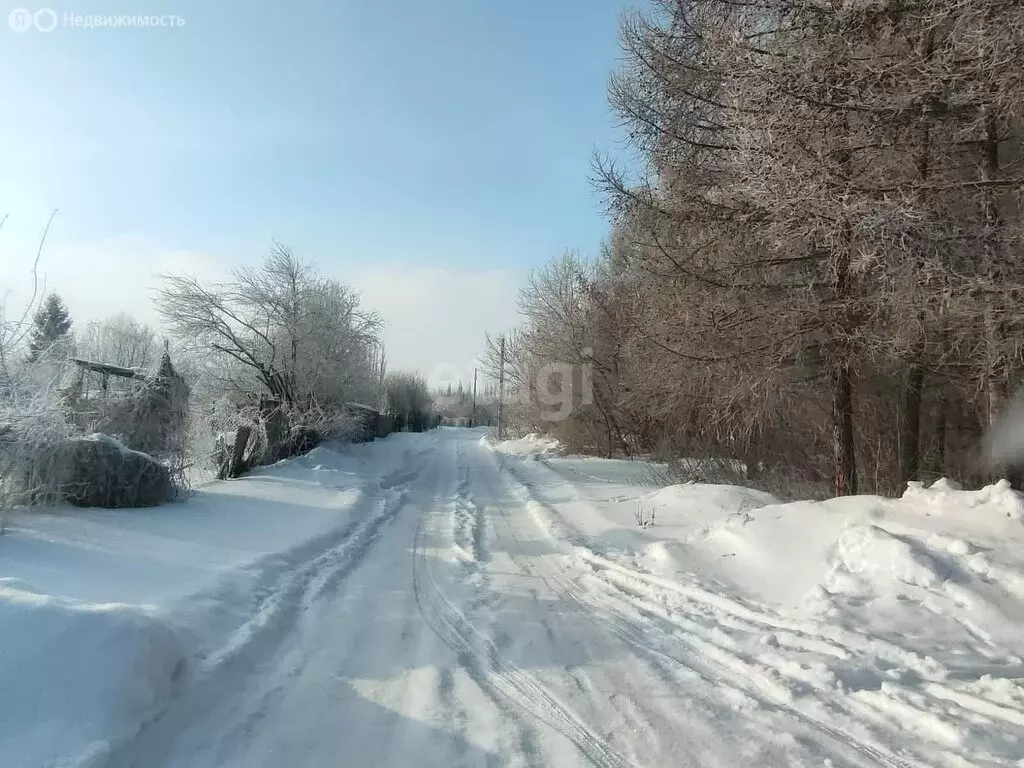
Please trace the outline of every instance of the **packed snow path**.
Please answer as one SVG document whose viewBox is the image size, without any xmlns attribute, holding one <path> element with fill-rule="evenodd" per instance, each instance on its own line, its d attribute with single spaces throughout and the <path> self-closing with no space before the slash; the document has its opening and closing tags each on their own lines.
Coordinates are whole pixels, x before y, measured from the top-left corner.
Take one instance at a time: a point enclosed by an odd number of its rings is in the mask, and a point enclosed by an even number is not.
<svg viewBox="0 0 1024 768">
<path fill-rule="evenodd" d="M 264 600 L 290 604 L 286 614 L 244 639 L 234 658 L 200 680 L 117 756 L 111 765 L 254 768 L 258 766 L 513 766 L 748 765 L 753 757 L 761 764 L 793 765 L 801 752 L 814 765 L 825 751 L 856 764 L 870 764 L 842 736 L 818 738 L 813 728 L 786 723 L 781 740 L 768 716 L 753 720 L 735 708 L 730 687 L 721 694 L 708 662 L 691 665 L 685 645 L 678 650 L 683 662 L 676 662 L 645 635 L 645 620 L 629 618 L 617 603 L 596 592 L 585 595 L 561 563 L 561 554 L 537 527 L 520 496 L 523 489 L 473 431 L 445 430 L 422 435 L 399 470 L 384 479 L 364 519 L 302 564 L 298 576 L 270 585 Z M 793 730 L 818 743 L 801 746 Z"/>
<path fill-rule="evenodd" d="M 192 660 L 177 674 L 175 691 L 136 734 L 97 752 L 90 765 L 114 768 L 222 768 L 372 766 L 595 766 L 599 768 L 709 766 L 880 766 L 1007 765 L 1022 757 L 1024 722 L 1017 683 L 1024 670 L 1003 663 L 951 668 L 898 642 L 823 618 L 797 617 L 710 588 L 692 573 L 666 579 L 597 543 L 560 514 L 550 489 L 570 490 L 585 505 L 587 484 L 572 484 L 573 468 L 496 453 L 476 430 L 445 429 L 376 443 L 370 456 L 396 452 L 348 509 L 348 522 L 288 554 L 261 562 L 245 592 L 246 612 L 215 649 Z M 323 451 L 300 471 L 329 488 L 332 471 L 343 475 L 342 455 Z M 213 593 L 205 609 L 214 617 L 224 596 Z M 980 686 L 1013 688 L 988 697 Z"/>
</svg>

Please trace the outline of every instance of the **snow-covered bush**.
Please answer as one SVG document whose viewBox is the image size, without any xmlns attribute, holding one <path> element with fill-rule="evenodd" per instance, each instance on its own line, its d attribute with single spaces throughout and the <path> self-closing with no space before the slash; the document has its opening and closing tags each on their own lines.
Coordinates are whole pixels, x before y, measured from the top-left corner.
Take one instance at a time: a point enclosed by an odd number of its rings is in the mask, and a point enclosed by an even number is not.
<svg viewBox="0 0 1024 768">
<path fill-rule="evenodd" d="M 36 363 L 23 365 L 13 370 L 8 368 L 0 398 L 0 503 L 5 506 L 28 503 L 51 503 L 59 500 L 59 490 L 53 482 L 52 464 L 58 459 L 60 446 L 74 433 L 60 388 L 61 367 L 44 358 Z"/>
<path fill-rule="evenodd" d="M 52 360 L 43 354 L 36 362 L 23 364 L 7 381 L 0 404 L 0 504 L 51 504 L 66 501 L 83 505 L 114 506 L 145 506 L 167 501 L 182 484 L 181 473 L 187 388 L 173 377 L 159 376 L 141 381 L 133 394 L 90 402 L 65 386 L 72 363 Z"/>
<path fill-rule="evenodd" d="M 48 504 L 80 498 L 98 498 L 96 488 L 118 489 L 105 494 L 103 499 L 121 499 L 135 506 L 133 487 L 156 476 L 161 487 L 169 477 L 177 488 L 181 486 L 188 390 L 166 356 L 158 372 L 130 378 L 130 384 L 111 391 L 86 386 L 84 366 L 50 349 L 32 360 L 9 358 L 0 395 L 0 501 L 4 504 Z M 124 451 L 139 452 L 129 461 L 109 450 L 102 461 L 94 456 L 88 459 L 76 440 L 93 433 L 108 435 Z M 95 489 L 87 488 L 88 471 L 94 472 Z M 143 494 L 149 499 L 170 494 L 163 491 Z"/>
<path fill-rule="evenodd" d="M 45 463 L 35 468 L 36 474 L 47 488 L 54 490 L 59 499 L 77 506 L 118 508 L 156 506 L 168 501 L 175 495 L 175 486 L 169 468 L 147 454 L 129 449 L 114 438 L 100 434 L 68 438 L 57 445 L 54 451 L 39 458 Z"/>
<path fill-rule="evenodd" d="M 395 430 L 422 431 L 429 427 L 433 400 L 424 377 L 414 372 L 401 371 L 391 373 L 386 377 L 384 385 L 386 412 L 395 419 Z"/>
<path fill-rule="evenodd" d="M 164 501 L 182 472 L 189 388 L 177 374 L 166 352 L 156 372 L 143 369 L 153 350 L 153 332 L 123 314 L 104 324 L 88 325 L 76 340 L 70 314 L 58 295 L 43 296 L 37 269 L 42 243 L 32 268 L 33 294 L 19 312 L 11 314 L 0 303 L 0 505 L 53 503 L 60 501 L 132 505 Z M 113 359 L 95 362 L 72 356 L 80 340 L 85 353 Z M 100 432 L 117 437 L 102 436 L 83 440 L 84 436 Z"/>
</svg>

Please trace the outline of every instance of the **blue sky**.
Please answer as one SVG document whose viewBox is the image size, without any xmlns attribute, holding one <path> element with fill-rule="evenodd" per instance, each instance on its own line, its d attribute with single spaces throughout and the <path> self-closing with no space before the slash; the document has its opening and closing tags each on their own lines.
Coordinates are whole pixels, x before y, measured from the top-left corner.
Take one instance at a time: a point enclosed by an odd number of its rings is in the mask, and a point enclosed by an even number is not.
<svg viewBox="0 0 1024 768">
<path fill-rule="evenodd" d="M 147 316 L 152 274 L 171 268 L 218 275 L 233 265 L 258 259 L 276 237 L 326 272 L 356 285 L 387 318 L 393 362 L 420 367 L 463 361 L 483 328 L 512 323 L 515 284 L 527 270 L 570 246 L 593 254 L 606 230 L 598 196 L 587 182 L 592 151 L 619 151 L 622 140 L 607 107 L 605 85 L 619 58 L 617 25 L 626 0 L 386 0 L 281 3 L 196 1 L 50 2 L 62 21 L 65 14 L 175 14 L 186 21 L 181 28 L 29 30 L 22 35 L 0 26 L 0 91 L 0 211 L 11 216 L 0 237 L 0 277 L 18 291 L 19 271 L 51 208 L 60 210 L 44 261 L 48 283 L 65 294 L 78 316 L 89 317 L 122 308 Z M 458 288 L 458 296 L 424 303 L 416 294 L 423 288 L 441 291 Z M 441 314 L 430 323 L 413 322 L 417 309 Z M 42 5 L 20 2 L 32 12 Z"/>
</svg>

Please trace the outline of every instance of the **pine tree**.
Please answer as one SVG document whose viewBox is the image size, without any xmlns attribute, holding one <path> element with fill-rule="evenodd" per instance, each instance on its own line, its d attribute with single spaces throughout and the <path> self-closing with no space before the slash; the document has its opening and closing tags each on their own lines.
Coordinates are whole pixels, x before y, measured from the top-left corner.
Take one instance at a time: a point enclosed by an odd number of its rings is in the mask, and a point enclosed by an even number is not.
<svg viewBox="0 0 1024 768">
<path fill-rule="evenodd" d="M 67 338 L 72 324 L 69 313 L 61 298 L 55 293 L 51 293 L 42 306 L 36 313 L 33 320 L 34 326 L 29 347 L 30 351 L 29 359 L 34 362 L 44 352 L 59 342 Z"/>
</svg>

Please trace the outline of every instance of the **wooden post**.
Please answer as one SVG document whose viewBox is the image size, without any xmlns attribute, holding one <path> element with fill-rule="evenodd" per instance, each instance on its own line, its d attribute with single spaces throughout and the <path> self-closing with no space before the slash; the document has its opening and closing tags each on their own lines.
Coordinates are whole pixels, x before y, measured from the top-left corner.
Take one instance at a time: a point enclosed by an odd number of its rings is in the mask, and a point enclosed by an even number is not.
<svg viewBox="0 0 1024 768">
<path fill-rule="evenodd" d="M 476 412 L 477 392 L 477 370 L 475 367 L 474 372 L 473 394 L 472 407 L 470 423 L 470 427 L 476 426 L 476 421 L 475 416 Z"/>
<path fill-rule="evenodd" d="M 506 342 L 505 337 L 503 334 L 500 339 L 500 360 L 499 383 L 498 406 L 498 423 L 497 428 L 499 440 L 503 439 L 503 422 L 504 400 L 505 359 L 506 351 Z"/>
</svg>

